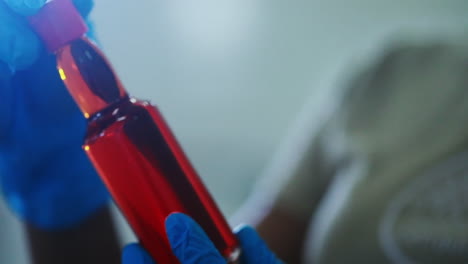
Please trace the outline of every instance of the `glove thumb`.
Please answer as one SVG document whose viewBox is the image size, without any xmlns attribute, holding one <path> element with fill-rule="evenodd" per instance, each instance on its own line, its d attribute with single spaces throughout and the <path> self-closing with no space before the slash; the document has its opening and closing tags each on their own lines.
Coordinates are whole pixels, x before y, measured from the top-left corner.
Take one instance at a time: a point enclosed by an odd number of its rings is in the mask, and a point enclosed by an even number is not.
<svg viewBox="0 0 468 264">
<path fill-rule="evenodd" d="M 271 251 L 253 228 L 249 226 L 241 226 L 237 228 L 235 232 L 240 242 L 242 249 L 241 259 L 241 263 L 247 263 L 252 264 L 256 263 L 267 264 L 282 264 L 283 262 L 276 258 L 276 256 Z"/>
<path fill-rule="evenodd" d="M 182 264 L 226 264 L 226 262 L 217 250 L 200 226 L 189 217 L 180 213 L 175 213 L 168 216 L 165 223 L 166 227 L 166 233 L 171 245 L 173 252 Z"/>
</svg>

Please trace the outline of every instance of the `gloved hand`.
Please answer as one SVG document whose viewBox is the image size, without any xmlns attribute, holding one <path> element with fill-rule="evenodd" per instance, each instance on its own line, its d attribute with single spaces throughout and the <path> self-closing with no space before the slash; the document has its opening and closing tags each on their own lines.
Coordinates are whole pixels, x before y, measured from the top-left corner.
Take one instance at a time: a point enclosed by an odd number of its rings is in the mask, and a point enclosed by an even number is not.
<svg viewBox="0 0 468 264">
<path fill-rule="evenodd" d="M 58 75 L 54 56 L 47 53 L 41 42 L 28 26 L 24 16 L 32 14 L 42 7 L 47 0 L 0 0 L 0 182 L 4 197 L 12 210 L 24 220 L 38 227 L 48 229 L 57 229 L 66 228 L 78 223 L 108 202 L 108 194 L 93 168 L 81 148 L 82 141 L 85 133 L 85 120 L 68 93 Z M 92 8 L 93 0 L 75 0 L 74 2 L 81 14 L 86 17 Z"/>
<path fill-rule="evenodd" d="M 176 213 L 169 216 L 166 220 L 166 232 L 174 253 L 182 264 L 226 264 L 226 262 L 198 224 L 193 221 L 190 217 L 180 213 Z M 242 249 L 241 264 L 282 264 L 269 249 L 252 227 L 244 226 L 237 229 L 236 234 L 239 240 Z M 126 246 L 123 252 L 122 264 L 155 264 L 151 258 L 141 246 L 137 244 L 131 244 Z"/>
</svg>

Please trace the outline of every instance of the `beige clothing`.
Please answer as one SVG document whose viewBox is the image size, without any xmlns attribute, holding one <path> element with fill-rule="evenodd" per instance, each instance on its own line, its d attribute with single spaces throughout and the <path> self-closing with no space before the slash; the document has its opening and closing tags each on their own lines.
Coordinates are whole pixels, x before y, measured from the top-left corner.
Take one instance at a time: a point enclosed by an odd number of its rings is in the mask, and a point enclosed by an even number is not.
<svg viewBox="0 0 468 264">
<path fill-rule="evenodd" d="M 314 212 L 306 254 L 309 263 L 468 263 L 468 46 L 459 46 L 448 44 L 404 45 L 391 49 L 371 67 L 361 74 L 347 87 L 340 105 L 328 121 L 322 126 L 314 139 L 301 146 L 304 150 L 291 170 L 293 174 L 279 193 L 278 204 L 301 217 L 307 217 Z"/>
</svg>

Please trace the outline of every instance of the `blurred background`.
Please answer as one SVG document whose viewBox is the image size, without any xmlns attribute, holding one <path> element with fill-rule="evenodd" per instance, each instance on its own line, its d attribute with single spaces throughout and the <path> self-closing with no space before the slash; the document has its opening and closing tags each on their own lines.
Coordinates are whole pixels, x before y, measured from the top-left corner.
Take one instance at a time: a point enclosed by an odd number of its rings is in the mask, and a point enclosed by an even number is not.
<svg viewBox="0 0 468 264">
<path fill-rule="evenodd" d="M 159 106 L 194 164 L 226 215 L 231 216 L 251 191 L 253 181 L 262 175 L 279 145 L 288 134 L 295 119 L 328 95 L 332 96 L 340 81 L 351 75 L 354 68 L 372 58 L 388 42 L 400 37 L 421 38 L 449 38 L 466 30 L 468 23 L 468 2 L 464 0 L 321 0 L 187 0 L 183 1 L 151 0 L 128 1 L 118 0 L 96 0 L 93 19 L 99 40 L 128 89 L 136 97 L 149 99 Z M 19 224 L 9 213 L 4 204 L 0 202 L 0 263 L 28 264 Z M 122 224 L 124 241 L 133 240 L 128 229 Z"/>
</svg>

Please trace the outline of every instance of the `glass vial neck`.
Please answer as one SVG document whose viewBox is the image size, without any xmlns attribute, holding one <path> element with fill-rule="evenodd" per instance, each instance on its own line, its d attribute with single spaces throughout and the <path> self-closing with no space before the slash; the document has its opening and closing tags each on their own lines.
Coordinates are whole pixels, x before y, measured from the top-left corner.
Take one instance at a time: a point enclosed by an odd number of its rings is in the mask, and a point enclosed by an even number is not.
<svg viewBox="0 0 468 264">
<path fill-rule="evenodd" d="M 85 116 L 87 118 L 104 109 L 123 98 L 127 97 L 126 91 L 107 60 L 103 54 L 91 41 L 86 38 L 82 38 L 74 41 L 58 50 L 56 54 L 58 71 L 68 90 Z"/>
</svg>

